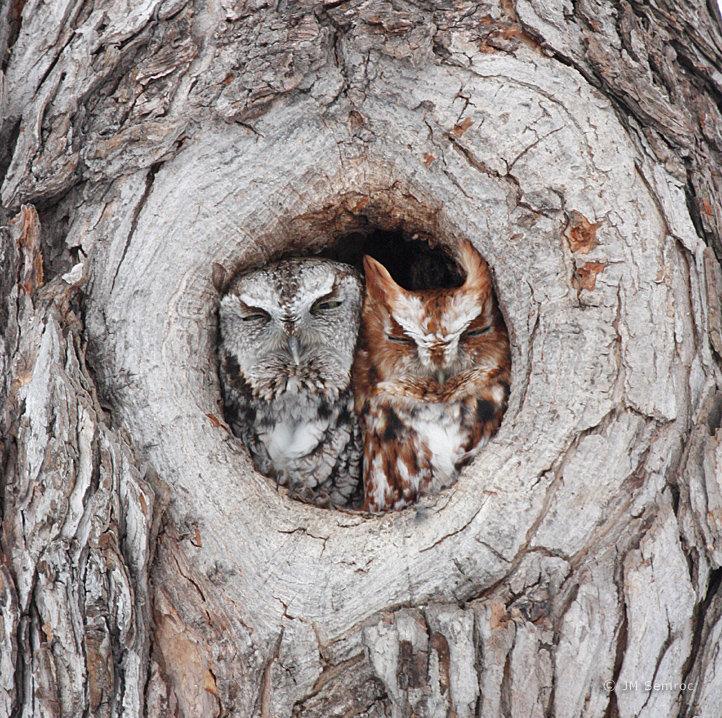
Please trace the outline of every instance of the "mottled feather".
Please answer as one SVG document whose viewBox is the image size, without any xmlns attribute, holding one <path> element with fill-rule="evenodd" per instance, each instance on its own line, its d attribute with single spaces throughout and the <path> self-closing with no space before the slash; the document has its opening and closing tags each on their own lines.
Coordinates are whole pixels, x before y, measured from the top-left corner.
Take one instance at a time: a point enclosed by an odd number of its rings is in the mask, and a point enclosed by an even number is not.
<svg viewBox="0 0 722 718">
<path fill-rule="evenodd" d="M 364 261 L 366 280 L 359 344 L 354 369 L 355 406 L 362 424 L 364 464 L 364 509 L 375 512 L 402 508 L 416 501 L 419 496 L 454 484 L 460 469 L 497 431 L 506 407 L 509 389 L 510 363 L 508 335 L 496 303 L 489 268 L 470 243 L 464 241 L 458 249 L 458 261 L 466 279 L 458 288 L 409 291 L 397 285 L 383 266 L 367 256 Z"/>
<path fill-rule="evenodd" d="M 359 491 L 360 457 L 360 433 L 354 412 L 350 379 L 361 304 L 361 282 L 357 272 L 349 266 L 320 259 L 295 259 L 278 262 L 239 276 L 232 280 L 220 304 L 220 375 L 227 419 L 232 430 L 245 444 L 258 470 L 288 488 L 294 497 L 323 506 L 346 506 L 353 502 Z"/>
</svg>

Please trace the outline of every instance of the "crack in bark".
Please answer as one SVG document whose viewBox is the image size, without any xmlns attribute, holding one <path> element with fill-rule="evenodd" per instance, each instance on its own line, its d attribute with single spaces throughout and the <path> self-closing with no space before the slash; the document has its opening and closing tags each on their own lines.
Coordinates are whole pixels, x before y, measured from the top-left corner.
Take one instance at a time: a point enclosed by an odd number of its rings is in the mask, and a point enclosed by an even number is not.
<svg viewBox="0 0 722 718">
<path fill-rule="evenodd" d="M 278 660 L 283 634 L 283 629 L 281 629 L 270 654 L 265 663 L 262 673 L 260 684 L 260 688 L 257 699 L 256 705 L 260 713 L 261 718 L 276 718 L 270 713 L 271 689 L 271 672 L 274 662 Z"/>
<path fill-rule="evenodd" d="M 483 504 L 464 525 L 457 529 L 443 536 L 429 546 L 418 550 L 422 553 L 432 549 L 448 539 L 464 531 L 477 517 L 483 508 Z"/>
<path fill-rule="evenodd" d="M 121 267 L 124 261 L 133 236 L 137 228 L 139 218 L 151 193 L 156 175 L 163 163 L 157 163 L 149 168 L 145 178 L 145 186 L 142 194 L 134 208 L 130 227 L 126 238 L 121 256 L 116 266 L 114 274 L 110 283 L 110 294 L 112 294 Z"/>
<path fill-rule="evenodd" d="M 719 607 L 722 584 L 722 568 L 718 568 L 711 572 L 706 593 L 696 605 L 694 615 L 692 619 L 693 633 L 689 653 L 681 672 L 684 683 L 690 683 L 696 672 L 701 671 L 699 664 L 702 660 L 713 622 L 707 620 L 715 618 L 711 612 L 716 601 Z M 692 698 L 687 691 L 683 691 L 681 698 L 682 709 L 679 714 L 685 714 L 692 709 Z M 698 683 L 702 675 L 697 675 L 697 684 Z M 695 692 L 699 694 L 699 684 Z"/>
</svg>

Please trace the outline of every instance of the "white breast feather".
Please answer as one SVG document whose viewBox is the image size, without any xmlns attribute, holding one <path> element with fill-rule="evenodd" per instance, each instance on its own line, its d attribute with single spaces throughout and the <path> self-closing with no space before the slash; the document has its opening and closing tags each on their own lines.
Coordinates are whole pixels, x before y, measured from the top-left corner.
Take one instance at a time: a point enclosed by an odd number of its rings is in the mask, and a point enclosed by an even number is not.
<svg viewBox="0 0 722 718">
<path fill-rule="evenodd" d="M 315 449 L 320 442 L 329 426 L 328 421 L 315 420 L 297 423 L 288 420 L 277 423 L 269 432 L 259 435 L 265 445 L 271 459 L 277 467 L 285 467 L 289 462 L 305 456 Z"/>
<path fill-rule="evenodd" d="M 439 416 L 431 416 L 418 419 L 415 427 L 422 442 L 427 445 L 432 456 L 432 463 L 435 476 L 441 478 L 442 482 L 451 481 L 456 477 L 456 464 L 463 455 L 462 445 L 466 437 L 460 430 L 458 418 L 443 414 Z"/>
<path fill-rule="evenodd" d="M 373 501 L 379 506 L 385 506 L 385 492 L 388 484 L 382 468 L 382 458 L 380 455 L 376 455 L 373 459 L 371 464 L 370 473 L 373 481 L 374 489 Z"/>
</svg>

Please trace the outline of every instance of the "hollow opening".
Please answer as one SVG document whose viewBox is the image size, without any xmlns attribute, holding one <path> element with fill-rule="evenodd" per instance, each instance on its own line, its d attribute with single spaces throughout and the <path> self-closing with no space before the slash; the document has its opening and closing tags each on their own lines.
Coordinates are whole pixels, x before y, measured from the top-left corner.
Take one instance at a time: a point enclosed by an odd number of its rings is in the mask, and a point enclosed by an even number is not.
<svg viewBox="0 0 722 718">
<path fill-rule="evenodd" d="M 351 266 L 364 276 L 364 257 L 370 256 L 386 268 L 396 284 L 409 291 L 442 289 L 461 290 L 468 276 L 455 255 L 461 237 L 444 235 L 437 224 L 438 208 L 424 207 L 407 196 L 398 204 L 389 203 L 389 198 L 375 199 L 357 195 L 346 195 L 331 206 L 284 221 L 282 230 L 259 238 L 259 246 L 266 248 L 266 258 L 236 268 L 230 280 L 282 260 L 304 258 L 321 258 Z M 361 462 L 358 474 L 359 489 L 345 505 L 328 505 L 298 491 L 290 491 L 290 497 L 313 503 L 323 508 L 356 510 L 364 507 L 363 466 Z M 489 389 L 469 405 L 481 422 L 488 420 L 490 402 L 498 400 L 498 393 Z M 492 288 L 495 307 L 493 321 L 498 323 L 508 345 L 505 323 Z M 510 358 L 507 358 L 505 389 L 501 417 L 505 410 L 509 387 Z M 283 484 L 267 467 L 261 466 L 250 451 L 257 469 L 271 479 Z M 237 407 L 229 409 L 226 396 L 226 420 L 237 417 Z M 348 409 L 352 413 L 359 408 L 352 398 Z M 363 455 L 363 439 L 360 439 L 359 454 Z M 256 415 L 252 408 L 249 414 L 251 422 Z M 448 488 L 455 480 L 439 488 Z M 425 493 L 438 493 L 438 489 Z"/>
<path fill-rule="evenodd" d="M 368 255 L 379 261 L 403 288 L 416 291 L 426 289 L 459 287 L 464 277 L 452 255 L 458 238 L 448 236 L 438 224 L 439 208 L 430 201 L 424 203 L 397 189 L 393 193 L 369 196 L 353 193 L 343 195 L 319 209 L 285 220 L 258 238 L 258 245 L 267 248 L 267 255 L 233 270 L 233 276 L 274 261 L 299 257 L 321 257 L 351 265 L 363 274 L 363 256 Z"/>
<path fill-rule="evenodd" d="M 406 235 L 400 230 L 384 230 L 371 227 L 367 233 L 353 232 L 342 236 L 332 245 L 321 252 L 320 256 L 354 266 L 358 271 L 363 272 L 363 256 L 370 256 L 382 264 L 389 272 L 395 281 L 405 289 L 413 291 L 432 289 L 460 287 L 465 277 L 445 245 L 437 244 L 433 247 L 417 233 Z"/>
</svg>

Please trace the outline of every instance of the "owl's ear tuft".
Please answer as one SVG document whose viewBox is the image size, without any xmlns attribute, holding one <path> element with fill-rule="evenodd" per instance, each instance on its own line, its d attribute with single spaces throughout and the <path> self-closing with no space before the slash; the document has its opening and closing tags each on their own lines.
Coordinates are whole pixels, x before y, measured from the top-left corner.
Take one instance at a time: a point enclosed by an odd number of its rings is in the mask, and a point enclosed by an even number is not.
<svg viewBox="0 0 722 718">
<path fill-rule="evenodd" d="M 491 291 L 491 278 L 489 268 L 486 262 L 468 240 L 463 240 L 459 246 L 457 255 L 459 263 L 465 274 L 464 289 L 481 293 L 485 293 Z"/>
<path fill-rule="evenodd" d="M 375 299 L 388 302 L 392 302 L 400 296 L 404 290 L 395 282 L 386 268 L 376 260 L 367 255 L 363 260 L 367 294 Z"/>
</svg>

